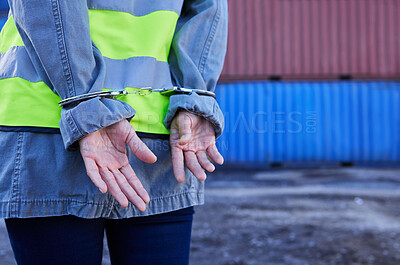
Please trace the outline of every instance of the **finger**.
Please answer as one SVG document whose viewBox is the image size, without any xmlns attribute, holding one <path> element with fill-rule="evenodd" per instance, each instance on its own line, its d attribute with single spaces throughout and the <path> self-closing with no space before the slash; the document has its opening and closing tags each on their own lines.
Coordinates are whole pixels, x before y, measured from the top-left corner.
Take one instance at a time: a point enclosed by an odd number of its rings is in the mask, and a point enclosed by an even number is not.
<svg viewBox="0 0 400 265">
<path fill-rule="evenodd" d="M 130 135 L 128 136 L 128 140 L 127 142 L 129 146 L 132 151 L 138 158 L 144 162 L 148 163 L 152 163 L 156 162 L 157 158 L 155 155 L 146 145 L 137 135 L 133 128 L 133 126 L 131 132 L 130 130 Z"/>
<path fill-rule="evenodd" d="M 184 114 L 182 114 L 178 116 L 179 134 L 180 135 L 179 139 L 179 143 L 180 145 L 184 145 L 190 142 L 192 138 L 192 131 L 191 124 L 191 120 L 189 116 Z"/>
<path fill-rule="evenodd" d="M 180 149 L 174 146 L 171 146 L 171 157 L 174 175 L 176 179 L 179 183 L 182 183 L 185 179 L 184 160 L 183 151 Z"/>
<path fill-rule="evenodd" d="M 215 166 L 211 163 L 209 159 L 208 159 L 205 151 L 198 151 L 196 154 L 198 161 L 202 167 L 204 169 L 208 171 L 209 172 L 213 172 L 215 170 Z"/>
<path fill-rule="evenodd" d="M 145 203 L 149 203 L 150 199 L 150 198 L 147 192 L 144 188 L 142 184 L 138 178 L 136 174 L 130 165 L 128 164 L 120 169 L 120 171 L 125 177 L 131 186 L 141 198 Z"/>
<path fill-rule="evenodd" d="M 146 208 L 146 206 L 144 202 L 138 195 L 128 182 L 124 175 L 118 170 L 113 170 L 112 172 L 114 175 L 116 180 L 119 187 L 131 203 L 137 207 L 140 211 L 144 212 Z"/>
<path fill-rule="evenodd" d="M 222 165 L 224 161 L 223 157 L 219 152 L 215 144 L 211 144 L 207 149 L 207 152 L 210 158 L 218 164 Z"/>
<path fill-rule="evenodd" d="M 118 184 L 115 179 L 114 175 L 107 169 L 100 168 L 99 172 L 108 187 L 108 189 L 111 194 L 121 205 L 124 208 L 128 206 L 128 200 L 124 194 L 119 187 Z"/>
<path fill-rule="evenodd" d="M 204 171 L 200 165 L 195 154 L 193 152 L 189 151 L 185 151 L 184 153 L 185 159 L 186 164 L 188 168 L 195 176 L 198 180 L 203 181 L 206 179 L 206 175 Z"/>
<path fill-rule="evenodd" d="M 102 193 L 106 193 L 107 191 L 107 187 L 106 183 L 102 180 L 101 176 L 100 176 L 98 167 L 95 161 L 89 158 L 87 158 L 83 157 L 84 162 L 87 174 L 94 184 L 95 186 L 99 188 L 99 189 Z"/>
</svg>

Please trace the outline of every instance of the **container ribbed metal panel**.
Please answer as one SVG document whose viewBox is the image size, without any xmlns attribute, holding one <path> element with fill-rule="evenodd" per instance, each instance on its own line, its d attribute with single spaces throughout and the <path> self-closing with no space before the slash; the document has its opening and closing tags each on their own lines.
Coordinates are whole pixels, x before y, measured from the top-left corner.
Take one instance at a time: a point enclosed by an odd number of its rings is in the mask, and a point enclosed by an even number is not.
<svg viewBox="0 0 400 265">
<path fill-rule="evenodd" d="M 337 163 L 372 164 L 400 164 L 400 83 L 394 82 L 338 81 L 336 82 L 246 82 L 230 84 L 220 84 L 217 88 L 218 100 L 226 118 L 226 125 L 224 133 L 218 140 L 218 146 L 225 158 L 226 164 L 232 165 L 269 167 L 271 163 L 296 164 L 333 164 Z"/>
<path fill-rule="evenodd" d="M 0 10 L 7 10 L 9 9 L 9 5 L 7 0 L 0 0 Z"/>
<path fill-rule="evenodd" d="M 0 0 L 0 30 L 1 30 L 5 23 L 7 19 L 8 13 L 9 8 L 8 1 L 4 0 Z"/>
<path fill-rule="evenodd" d="M 7 17 L 0 17 L 0 31 L 2 29 L 7 19 Z"/>
<path fill-rule="evenodd" d="M 400 75 L 400 1 L 396 0 L 229 0 L 229 28 L 227 57 L 222 76 L 222 81 L 258 79 L 265 80 L 277 76 L 287 79 L 333 79 L 350 77 L 361 79 L 398 79 Z"/>
</svg>

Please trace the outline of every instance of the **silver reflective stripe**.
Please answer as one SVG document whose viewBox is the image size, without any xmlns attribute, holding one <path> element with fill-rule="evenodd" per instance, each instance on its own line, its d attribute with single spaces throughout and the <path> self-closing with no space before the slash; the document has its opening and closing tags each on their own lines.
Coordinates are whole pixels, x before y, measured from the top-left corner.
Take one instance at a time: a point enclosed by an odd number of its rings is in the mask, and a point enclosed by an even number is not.
<svg viewBox="0 0 400 265">
<path fill-rule="evenodd" d="M 10 78 L 15 77 L 20 77 L 26 80 L 33 82 L 38 82 L 42 80 L 37 73 L 26 50 L 25 46 L 13 46 L 6 52 L 0 54 L 0 79 Z"/>
<path fill-rule="evenodd" d="M 167 62 L 161 62 L 151 57 L 134 57 L 123 60 L 116 60 L 107 58 L 103 58 L 106 65 L 106 75 L 104 87 L 115 90 L 120 90 L 126 87 L 145 87 L 149 86 L 155 88 L 173 87 L 172 83 L 169 66 Z M 13 47 L 4 53 L 0 54 L 0 79 L 19 77 L 32 82 L 39 82 L 41 80 L 30 60 L 25 48 L 26 47 Z"/>
<path fill-rule="evenodd" d="M 156 88 L 171 87 L 172 85 L 170 70 L 168 63 L 159 61 L 151 57 L 133 57 L 123 60 L 116 60 L 107 58 L 103 58 L 106 64 L 106 70 L 105 88 L 109 88 L 115 90 L 123 89 L 125 87 L 151 87 Z"/>
<path fill-rule="evenodd" d="M 126 12 L 131 14 L 135 16 L 143 16 L 156 11 L 161 10 L 167 10 L 176 12 L 180 15 L 183 3 L 183 0 L 134 0 L 130 1 L 122 0 L 88 0 L 87 3 L 89 9 L 97 9 L 119 11 Z"/>
</svg>

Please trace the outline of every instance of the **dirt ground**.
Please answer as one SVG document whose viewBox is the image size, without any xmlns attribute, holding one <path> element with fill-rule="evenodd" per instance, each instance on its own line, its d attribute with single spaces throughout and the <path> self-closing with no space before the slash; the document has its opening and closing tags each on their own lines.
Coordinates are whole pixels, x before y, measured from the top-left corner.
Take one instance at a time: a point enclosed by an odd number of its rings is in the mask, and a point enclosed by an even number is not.
<svg viewBox="0 0 400 265">
<path fill-rule="evenodd" d="M 316 264 L 376 264 L 383 265 L 400 264 L 400 169 L 346 168 L 327 168 L 321 169 L 276 170 L 260 171 L 221 170 L 209 176 L 206 186 L 206 204 L 196 208 L 191 251 L 191 265 L 258 265 L 281 264 L 297 265 Z M 0 222 L 0 264 L 15 264 L 5 231 L 4 222 Z M 104 265 L 109 264 L 107 247 L 104 251 Z"/>
</svg>

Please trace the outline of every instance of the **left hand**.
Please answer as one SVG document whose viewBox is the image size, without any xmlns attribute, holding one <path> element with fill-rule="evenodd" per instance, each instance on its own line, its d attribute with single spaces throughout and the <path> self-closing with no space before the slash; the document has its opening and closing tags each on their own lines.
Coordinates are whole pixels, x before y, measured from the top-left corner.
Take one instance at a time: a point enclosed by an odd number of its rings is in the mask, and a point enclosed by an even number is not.
<svg viewBox="0 0 400 265">
<path fill-rule="evenodd" d="M 215 170 L 215 166 L 210 161 L 207 157 L 207 155 L 218 164 L 223 164 L 223 158 L 216 147 L 215 140 L 215 135 L 213 126 L 209 121 L 202 117 L 191 113 L 181 109 L 172 121 L 171 126 L 170 142 L 171 148 L 172 162 L 174 174 L 178 182 L 183 182 L 185 179 L 184 162 L 185 162 L 189 170 L 194 174 L 196 178 L 203 182 L 206 178 L 206 174 L 204 170 L 211 172 Z"/>
<path fill-rule="evenodd" d="M 128 207 L 128 200 L 137 207 L 140 211 L 145 211 L 146 205 L 150 200 L 149 196 L 129 163 L 126 150 L 126 143 L 135 155 L 144 162 L 149 163 L 154 163 L 157 158 L 152 152 L 141 140 L 137 135 L 134 129 L 126 119 L 124 119 L 114 124 L 91 133 L 86 136 L 79 141 L 80 149 L 88 175 L 94 184 L 104 193 L 108 190 L 115 199 L 120 203 L 122 207 Z"/>
</svg>

